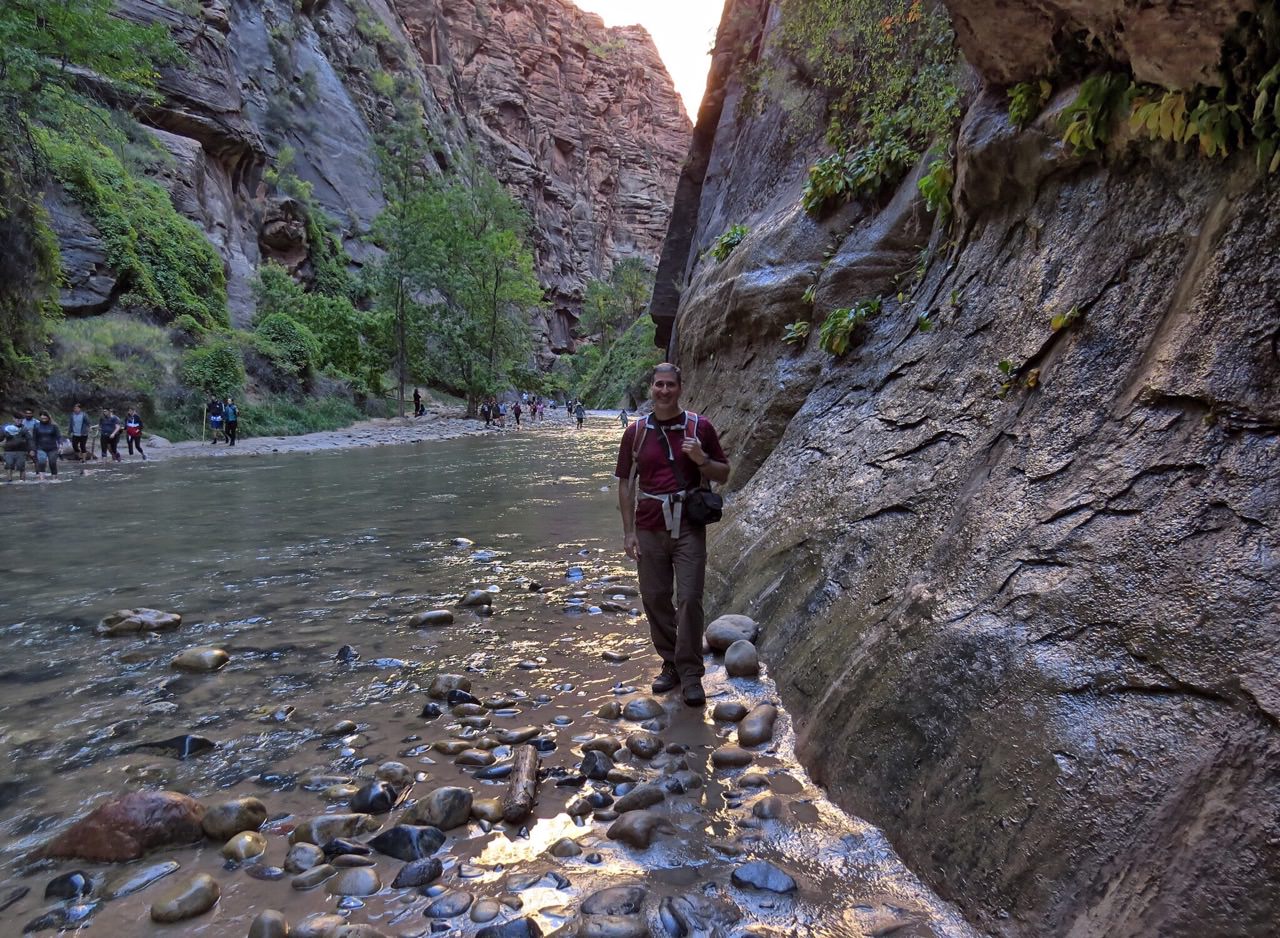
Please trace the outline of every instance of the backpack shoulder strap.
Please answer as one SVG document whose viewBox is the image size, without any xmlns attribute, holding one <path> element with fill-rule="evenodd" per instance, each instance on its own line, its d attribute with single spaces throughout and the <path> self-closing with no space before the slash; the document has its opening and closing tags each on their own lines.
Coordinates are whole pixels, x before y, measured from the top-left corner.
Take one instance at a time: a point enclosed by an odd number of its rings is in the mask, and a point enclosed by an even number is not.
<svg viewBox="0 0 1280 938">
<path fill-rule="evenodd" d="M 630 478 L 633 482 L 638 474 L 638 468 L 639 454 L 649 427 L 649 417 L 644 417 L 632 425 L 634 429 L 633 433 L 634 441 L 632 453 L 632 461 Z"/>
</svg>

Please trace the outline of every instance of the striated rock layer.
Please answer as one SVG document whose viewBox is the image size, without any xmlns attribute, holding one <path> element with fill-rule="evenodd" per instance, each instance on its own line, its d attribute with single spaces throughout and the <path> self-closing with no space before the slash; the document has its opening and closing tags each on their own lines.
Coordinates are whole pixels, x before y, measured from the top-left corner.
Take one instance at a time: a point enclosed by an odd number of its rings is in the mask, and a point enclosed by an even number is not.
<svg viewBox="0 0 1280 938">
<path fill-rule="evenodd" d="M 1060 33 L 1134 3 L 1012 4 L 951 0 L 965 54 L 992 86 L 971 99 L 958 140 L 957 217 L 945 235 L 919 205 L 913 178 L 875 205 L 852 205 L 820 224 L 798 210 L 804 168 L 823 151 L 787 129 L 803 114 L 795 99 L 744 110 L 734 68 L 720 69 L 673 212 L 696 225 L 686 247 L 669 240 L 653 312 L 684 370 L 690 404 L 717 421 L 735 466 L 729 515 L 711 537 L 710 605 L 763 621 L 763 652 L 797 721 L 800 750 L 814 773 L 846 807 L 885 829 L 908 864 L 985 930 L 1013 936 L 1271 934 L 1280 905 L 1280 674 L 1276 673 L 1280 446 L 1280 194 L 1257 177 L 1251 153 L 1213 164 L 1121 136 L 1107 154 L 1078 159 L 1058 142 L 1057 116 L 1075 93 L 1065 88 L 1030 129 L 1013 129 L 999 82 L 1024 75 L 1007 63 L 1032 48 L 1061 46 Z M 1224 3 L 1142 5 L 1146 48 L 1160 50 L 1161 74 L 1203 75 L 1217 59 L 1185 35 L 1184 16 L 1228 23 L 1239 5 Z M 952 251 L 937 250 L 907 309 L 891 298 L 843 360 L 817 349 L 817 326 L 826 311 L 910 285 L 922 249 L 955 238 Z M 736 0 L 722 28 L 761 34 L 775 25 L 778 4 Z M 722 264 L 696 258 L 730 223 L 752 232 Z M 801 350 L 780 343 L 785 324 L 814 317 L 814 334 Z M 1011 5 L 1041 23 L 1013 43 Z M 1076 307 L 1081 318 L 1055 332 L 1049 320 Z M 1054 66 L 1046 56 L 1026 68 L 1041 75 Z M 723 54 L 744 55 L 740 32 Z M 923 332 L 916 316 L 927 311 L 937 325 Z M 813 310 L 800 294 L 816 282 Z"/>
<path fill-rule="evenodd" d="M 377 165 L 377 125 L 391 105 L 374 90 L 377 73 L 406 77 L 418 95 L 442 168 L 471 146 L 530 211 L 538 272 L 553 307 L 549 319 L 534 324 L 545 355 L 572 350 L 577 316 L 588 279 L 606 277 L 616 260 L 637 255 L 655 263 L 667 227 L 670 205 L 691 127 L 651 38 L 639 27 L 610 29 L 566 0 L 484 0 L 446 4 L 433 0 L 205 0 L 182 11 L 159 0 L 119 0 L 119 14 L 140 22 L 165 22 L 189 56 L 183 67 L 163 70 L 159 84 L 164 100 L 137 113 L 172 158 L 154 172 L 182 212 L 200 224 L 226 261 L 232 319 L 243 326 L 253 315 L 252 276 L 265 259 L 279 260 L 303 280 L 310 276 L 308 243 L 296 203 L 268 195 L 263 172 L 287 146 L 295 154 L 290 171 L 312 186 L 316 203 L 339 224 L 347 249 L 359 263 L 371 250 L 363 239 L 384 204 Z M 69 271 L 62 305 L 71 315 L 93 315 L 110 310 L 120 289 L 105 262 L 104 244 L 90 221 L 55 192 L 50 202 Z"/>
</svg>

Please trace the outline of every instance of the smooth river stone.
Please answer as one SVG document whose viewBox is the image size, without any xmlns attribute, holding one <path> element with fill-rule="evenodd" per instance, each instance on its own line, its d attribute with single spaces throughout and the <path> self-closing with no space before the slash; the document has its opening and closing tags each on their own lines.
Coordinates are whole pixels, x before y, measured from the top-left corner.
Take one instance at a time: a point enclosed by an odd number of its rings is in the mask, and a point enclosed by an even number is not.
<svg viewBox="0 0 1280 938">
<path fill-rule="evenodd" d="M 758 677 L 760 669 L 757 650 L 751 642 L 743 640 L 739 640 L 732 643 L 725 652 L 724 659 L 727 674 L 731 677 Z"/>
<path fill-rule="evenodd" d="M 615 803 L 614 808 L 619 814 L 646 809 L 665 800 L 665 792 L 655 785 L 640 785 L 620 797 Z"/>
<path fill-rule="evenodd" d="M 290 938 L 327 938 L 336 929 L 346 924 L 346 919 L 342 916 L 335 913 L 314 913 L 305 918 L 295 925 L 290 934 Z"/>
<path fill-rule="evenodd" d="M 364 897 L 374 895 L 382 889 L 382 883 L 376 869 L 371 867 L 363 866 L 344 869 L 326 882 L 325 889 L 331 895 Z"/>
<path fill-rule="evenodd" d="M 338 873 L 337 868 L 326 863 L 311 868 L 299 874 L 292 879 L 291 884 L 294 889 L 301 891 L 313 889 Z"/>
<path fill-rule="evenodd" d="M 180 865 L 177 861 L 170 860 L 152 864 L 135 870 L 126 870 L 108 880 L 102 891 L 102 898 L 109 901 L 130 895 L 143 889 L 178 870 Z"/>
<path fill-rule="evenodd" d="M 651 697 L 642 697 L 628 701 L 623 708 L 622 715 L 624 719 L 637 722 L 647 720 L 662 715 L 665 711 L 663 705 Z"/>
<path fill-rule="evenodd" d="M 381 826 L 379 821 L 370 815 L 359 813 L 324 815 L 308 819 L 295 827 L 290 836 L 290 843 L 308 843 L 321 845 L 336 838 L 352 837 L 376 830 Z"/>
<path fill-rule="evenodd" d="M 717 618 L 707 625 L 705 632 L 707 644 L 716 651 L 724 652 L 736 641 L 743 640 L 754 643 L 758 634 L 758 627 L 754 620 L 744 615 L 726 614 Z"/>
<path fill-rule="evenodd" d="M 616 738 L 602 735 L 593 737 L 581 743 L 581 748 L 584 753 L 595 751 L 604 753 L 612 757 L 622 746 Z"/>
<path fill-rule="evenodd" d="M 498 924 L 488 925 L 476 932 L 475 938 L 542 938 L 543 933 L 536 920 L 529 918 L 521 918 Z"/>
<path fill-rule="evenodd" d="M 460 891 L 450 891 L 441 895 L 429 904 L 423 911 L 423 915 L 428 918 L 452 918 L 464 914 L 471 906 L 474 898 L 471 894 Z"/>
<path fill-rule="evenodd" d="M 796 891 L 797 885 L 794 879 L 776 866 L 766 861 L 758 860 L 746 864 L 734 870 L 731 876 L 732 883 L 740 887 L 745 886 L 781 894 Z"/>
<path fill-rule="evenodd" d="M 430 627 L 447 625 L 454 622 L 454 616 L 452 612 L 446 609 L 436 609 L 421 612 L 414 615 L 408 620 L 407 625 L 414 628 Z"/>
<path fill-rule="evenodd" d="M 308 843 L 299 843 L 292 846 L 285 857 L 284 868 L 287 872 L 297 874 L 313 868 L 325 862 L 325 855 L 319 846 Z"/>
<path fill-rule="evenodd" d="M 772 740 L 774 732 L 774 727 L 778 712 L 777 708 L 770 704 L 759 704 L 751 710 L 738 725 L 737 732 L 738 743 L 742 746 L 755 746 Z"/>
<path fill-rule="evenodd" d="M 391 885 L 395 888 L 413 888 L 427 885 L 442 876 L 443 866 L 439 858 L 429 857 L 407 863 L 397 874 Z"/>
<path fill-rule="evenodd" d="M 604 888 L 593 893 L 582 902 L 581 910 L 584 915 L 634 915 L 640 913 L 647 895 L 646 887 L 638 885 L 623 885 Z"/>
<path fill-rule="evenodd" d="M 199 646 L 183 650 L 171 660 L 171 664 L 174 668 L 196 672 L 211 672 L 219 670 L 229 662 L 229 655 L 225 650 L 211 646 Z"/>
<path fill-rule="evenodd" d="M 157 632 L 177 629 L 182 624 L 182 617 L 179 613 L 168 612 L 147 608 L 121 610 L 110 614 L 103 618 L 97 627 L 98 634 L 109 636 L 127 635 L 148 632 Z"/>
<path fill-rule="evenodd" d="M 785 804 L 781 798 L 775 795 L 771 795 L 761 799 L 753 805 L 752 812 L 756 818 L 768 820 L 781 818 L 785 813 Z"/>
<path fill-rule="evenodd" d="M 576 933 L 576 938 L 650 938 L 652 933 L 643 917 L 637 915 L 623 916 L 584 916 Z"/>
<path fill-rule="evenodd" d="M 470 817 L 473 803 L 473 794 L 469 790 L 458 787 L 442 787 L 433 791 L 414 805 L 402 818 L 403 823 L 433 826 L 445 831 L 458 827 L 468 822 Z"/>
<path fill-rule="evenodd" d="M 485 766 L 492 765 L 497 759 L 492 752 L 477 748 L 471 748 L 463 751 L 455 757 L 454 763 L 460 766 Z"/>
<path fill-rule="evenodd" d="M 539 727 L 527 726 L 525 727 L 500 729 L 495 732 L 494 736 L 501 743 L 507 745 L 517 745 L 529 741 L 538 735 L 541 731 Z"/>
<path fill-rule="evenodd" d="M 472 590 L 467 592 L 459 602 L 458 605 L 465 607 L 469 607 L 492 606 L 494 594 L 487 590 Z"/>
<path fill-rule="evenodd" d="M 445 699 L 451 690 L 459 690 L 471 691 L 471 680 L 463 675 L 444 673 L 436 675 L 428 689 L 427 693 L 429 697 L 440 700 Z"/>
<path fill-rule="evenodd" d="M 444 755 L 455 756 L 471 748 L 468 742 L 460 740 L 442 740 L 432 744 L 430 748 Z"/>
<path fill-rule="evenodd" d="M 673 825 L 663 816 L 647 810 L 638 810 L 623 815 L 611 825 L 607 832 L 607 837 L 612 840 L 618 840 L 638 849 L 647 849 L 656 835 L 676 833 Z"/>
<path fill-rule="evenodd" d="M 221 853 L 225 858 L 242 861 L 262 855 L 266 851 L 267 845 L 266 838 L 256 831 L 243 831 L 230 839 L 221 849 Z"/>
<path fill-rule="evenodd" d="M 721 701 L 716 704 L 713 710 L 712 717 L 714 721 L 731 722 L 736 723 L 743 719 L 748 713 L 747 707 L 738 701 Z"/>
<path fill-rule="evenodd" d="M 647 731 L 639 731 L 628 735 L 626 742 L 627 748 L 638 757 L 645 759 L 649 759 L 661 752 L 664 743 L 659 736 Z"/>
<path fill-rule="evenodd" d="M 269 909 L 261 912 L 253 919 L 248 932 L 248 938 L 290 938 L 290 929 L 286 918 L 280 911 Z"/>
<path fill-rule="evenodd" d="M 169 791 L 135 791 L 107 801 L 73 824 L 39 852 L 43 856 L 57 858 L 77 858 L 98 862 L 123 862 L 140 858 L 149 850 L 167 846 L 190 844 L 204 839 L 202 822 L 206 807 L 188 796 Z"/>
<path fill-rule="evenodd" d="M 502 913 L 503 907 L 498 901 L 490 898 L 483 898 L 476 901 L 472 906 L 470 912 L 470 918 L 474 923 L 483 924 L 491 921 L 496 918 Z"/>
<path fill-rule="evenodd" d="M 621 714 L 621 707 L 618 701 L 608 701 L 600 706 L 596 711 L 596 715 L 602 719 L 611 720 L 615 720 L 619 718 Z"/>
<path fill-rule="evenodd" d="M 225 842 L 237 834 L 247 831 L 257 831 L 267 819 L 268 812 L 264 803 L 256 797 L 243 797 L 231 801 L 222 803 L 208 809 L 203 817 L 202 826 L 206 836 L 215 841 Z"/>
<path fill-rule="evenodd" d="M 597 780 L 603 780 L 607 778 L 614 765 L 613 761 L 609 755 L 597 750 L 591 750 L 586 752 L 581 764 L 581 771 L 588 779 Z"/>
<path fill-rule="evenodd" d="M 47 884 L 44 893 L 44 899 L 49 900 L 71 900 L 90 893 L 93 888 L 92 881 L 87 873 L 81 870 L 73 870 L 56 877 Z"/>
<path fill-rule="evenodd" d="M 711 757 L 712 764 L 719 768 L 736 768 L 745 766 L 751 763 L 754 758 L 752 754 L 739 746 L 725 745 L 712 752 Z"/>
<path fill-rule="evenodd" d="M 414 783 L 416 779 L 414 771 L 403 763 L 395 761 L 388 761 L 379 765 L 375 772 L 375 778 L 389 783 L 399 789 L 405 789 Z"/>
<path fill-rule="evenodd" d="M 394 807 L 399 796 L 399 792 L 389 783 L 380 779 L 375 779 L 357 790 L 350 798 L 350 808 L 354 813 L 375 814 L 384 814 L 388 812 Z"/>
<path fill-rule="evenodd" d="M 185 920 L 205 913 L 216 904 L 220 896 L 220 889 L 217 882 L 209 875 L 201 873 L 196 875 L 160 896 L 152 906 L 150 912 L 151 919 L 158 923 L 167 923 Z"/>
<path fill-rule="evenodd" d="M 408 862 L 424 858 L 436 852 L 443 844 L 446 838 L 445 834 L 437 828 L 428 826 L 416 826 L 399 824 L 379 834 L 368 843 L 378 853 Z"/>
<path fill-rule="evenodd" d="M 575 840 L 567 838 L 562 838 L 551 845 L 548 849 L 548 853 L 553 856 L 559 858 L 567 858 L 577 856 L 583 852 L 581 847 Z"/>
<path fill-rule="evenodd" d="M 497 797 L 473 799 L 471 810 L 472 814 L 475 818 L 493 823 L 501 821 L 503 817 L 502 799 Z"/>
</svg>

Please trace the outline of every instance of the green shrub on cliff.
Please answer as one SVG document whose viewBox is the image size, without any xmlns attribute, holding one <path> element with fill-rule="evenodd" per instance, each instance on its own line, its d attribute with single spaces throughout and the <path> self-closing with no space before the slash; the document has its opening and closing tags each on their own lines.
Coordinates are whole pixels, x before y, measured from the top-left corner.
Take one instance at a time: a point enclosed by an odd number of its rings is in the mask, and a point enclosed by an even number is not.
<svg viewBox="0 0 1280 938">
<path fill-rule="evenodd" d="M 246 378 L 242 353 L 236 343 L 223 339 L 190 350 L 183 357 L 180 369 L 180 378 L 185 385 L 206 395 L 222 397 L 239 395 L 244 386 Z"/>
<path fill-rule="evenodd" d="M 151 309 L 168 322 L 185 313 L 207 328 L 229 326 L 222 260 L 202 231 L 176 211 L 166 191 L 153 182 L 136 177 L 109 148 L 96 141 L 44 128 L 36 128 L 33 135 L 54 176 L 63 184 L 92 219 L 105 244 L 108 262 L 129 289 L 129 301 Z"/>
<path fill-rule="evenodd" d="M 724 261 L 729 255 L 749 234 L 749 230 L 745 225 L 735 224 L 719 236 L 708 250 L 709 255 L 718 262 Z"/>
<path fill-rule="evenodd" d="M 606 408 L 617 406 L 621 403 L 637 403 L 645 399 L 648 380 L 653 368 L 662 361 L 662 351 L 654 345 L 656 326 L 650 317 L 642 316 L 633 323 L 603 355 L 597 353 L 586 356 L 591 366 L 573 386 L 577 395 L 591 407 Z"/>
<path fill-rule="evenodd" d="M 1052 92 L 1052 85 L 1048 80 L 1042 80 L 1018 83 L 1008 90 L 1010 122 L 1019 129 L 1024 129 L 1041 111 L 1047 102 Z"/>
<path fill-rule="evenodd" d="M 311 373 L 320 355 L 319 343 L 310 329 L 284 313 L 271 313 L 259 320 L 255 328 L 255 335 L 265 341 L 265 349 L 269 355 L 282 369 L 295 376 L 306 377 Z"/>
<path fill-rule="evenodd" d="M 858 331 L 867 321 L 881 312 L 884 303 L 879 297 L 858 303 L 854 307 L 837 309 L 829 313 L 819 330 L 819 344 L 822 349 L 836 356 L 842 356 L 852 347 L 853 341 Z"/>
</svg>

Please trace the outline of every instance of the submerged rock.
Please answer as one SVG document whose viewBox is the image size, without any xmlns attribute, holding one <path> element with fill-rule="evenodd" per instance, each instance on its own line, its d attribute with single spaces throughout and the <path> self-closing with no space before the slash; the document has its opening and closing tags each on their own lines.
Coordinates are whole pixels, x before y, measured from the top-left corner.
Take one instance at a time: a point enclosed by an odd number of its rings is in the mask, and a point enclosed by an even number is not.
<svg viewBox="0 0 1280 938">
<path fill-rule="evenodd" d="M 182 622 L 182 617 L 179 613 L 168 612 L 147 608 L 138 608 L 117 611 L 106 616 L 98 623 L 97 630 L 98 634 L 108 636 L 132 635 L 140 633 L 169 631 L 179 628 Z"/>
<path fill-rule="evenodd" d="M 364 897 L 374 895 L 382 889 L 382 883 L 376 868 L 365 866 L 344 869 L 326 882 L 325 889 L 331 895 Z"/>
<path fill-rule="evenodd" d="M 450 786 L 436 789 L 413 806 L 402 819 L 404 823 L 424 825 L 438 828 L 443 831 L 447 831 L 467 823 L 471 815 L 474 798 L 472 792 L 463 788 Z"/>
<path fill-rule="evenodd" d="M 395 888 L 412 888 L 426 885 L 436 880 L 442 875 L 443 867 L 441 860 L 432 856 L 407 863 L 397 874 L 391 885 Z"/>
<path fill-rule="evenodd" d="M 773 864 L 762 860 L 757 860 L 743 865 L 732 871 L 731 880 L 735 885 L 783 894 L 795 891 L 797 887 L 795 880 L 788 874 Z"/>
<path fill-rule="evenodd" d="M 448 891 L 439 896 L 424 909 L 423 915 L 428 918 L 452 918 L 463 914 L 470 908 L 474 898 L 470 893 L 459 891 Z"/>
<path fill-rule="evenodd" d="M 378 852 L 407 862 L 428 857 L 439 849 L 445 841 L 445 834 L 437 828 L 429 826 L 417 826 L 401 824 L 381 833 L 369 841 L 369 845 Z"/>
<path fill-rule="evenodd" d="M 738 701 L 721 701 L 716 704 L 713 710 L 712 716 L 714 720 L 725 722 L 738 722 L 744 718 L 748 712 L 747 707 Z"/>
<path fill-rule="evenodd" d="M 742 746 L 755 746 L 772 740 L 778 712 L 777 708 L 770 704 L 759 704 L 751 710 L 739 724 L 737 730 L 738 743 Z"/>
<path fill-rule="evenodd" d="M 454 623 L 454 614 L 448 609 L 435 609 L 417 613 L 408 619 L 406 624 L 410 627 L 415 628 L 430 627 L 448 625 Z"/>
<path fill-rule="evenodd" d="M 243 831 L 257 831 L 267 819 L 268 813 L 266 806 L 260 799 L 249 796 L 235 799 L 209 808 L 204 814 L 202 825 L 205 835 L 215 841 L 226 841 Z"/>
<path fill-rule="evenodd" d="M 243 831 L 230 839 L 221 849 L 221 854 L 227 858 L 241 861 L 262 855 L 266 850 L 267 845 L 264 837 L 255 831 Z"/>
<path fill-rule="evenodd" d="M 90 893 L 94 887 L 92 881 L 87 873 L 81 870 L 73 870 L 56 877 L 47 884 L 44 893 L 44 899 L 49 900 L 63 900 L 74 899 Z"/>
<path fill-rule="evenodd" d="M 248 932 L 248 938 L 289 938 L 291 932 L 286 918 L 280 911 L 269 909 L 261 912 L 253 919 Z"/>
<path fill-rule="evenodd" d="M 387 782 L 380 779 L 375 779 L 362 787 L 353 795 L 350 801 L 350 807 L 353 812 L 373 815 L 388 813 L 395 805 L 399 797 L 397 789 Z"/>
<path fill-rule="evenodd" d="M 543 933 L 536 921 L 530 918 L 521 918 L 494 925 L 488 925 L 476 932 L 475 938 L 542 938 Z"/>
<path fill-rule="evenodd" d="M 440 700 L 445 699 L 449 692 L 453 690 L 471 691 L 471 680 L 463 675 L 443 673 L 436 675 L 428 689 L 427 693 L 429 697 Z"/>
<path fill-rule="evenodd" d="M 75 823 L 39 852 L 44 856 L 58 858 L 76 858 L 99 862 L 122 862 L 140 858 L 149 850 L 161 847 L 194 843 L 205 838 L 201 824 L 206 811 L 203 805 L 186 795 L 165 791 L 137 791 L 109 800 Z"/>
<path fill-rule="evenodd" d="M 648 893 L 644 886 L 636 885 L 610 886 L 594 892 L 583 901 L 580 911 L 586 915 L 632 915 L 640 913 Z"/>
<path fill-rule="evenodd" d="M 607 837 L 612 840 L 618 840 L 638 849 L 647 849 L 656 835 L 676 833 L 674 826 L 663 816 L 647 810 L 637 810 L 623 815 L 611 825 L 607 832 Z"/>
<path fill-rule="evenodd" d="M 622 718 L 632 721 L 639 722 L 663 715 L 665 710 L 662 704 L 652 697 L 640 697 L 627 702 L 622 710 Z"/>
<path fill-rule="evenodd" d="M 220 897 L 220 886 L 210 875 L 201 873 L 184 882 L 179 884 L 163 895 L 152 905 L 150 912 L 151 919 L 159 924 L 181 921 L 203 914 L 211 909 Z"/>
<path fill-rule="evenodd" d="M 177 861 L 170 860 L 148 865 L 138 869 L 127 869 L 108 880 L 102 890 L 102 897 L 108 901 L 124 897 L 136 893 L 178 870 L 180 866 Z"/>
<path fill-rule="evenodd" d="M 225 650 L 211 646 L 199 646 L 184 650 L 174 657 L 170 663 L 176 669 L 198 672 L 210 672 L 218 670 L 225 666 L 230 660 L 230 656 Z"/>
<path fill-rule="evenodd" d="M 308 819 L 296 826 L 290 835 L 291 844 L 306 843 L 321 845 L 335 838 L 350 837 L 379 829 L 380 823 L 371 815 L 360 813 L 324 815 Z"/>
</svg>

